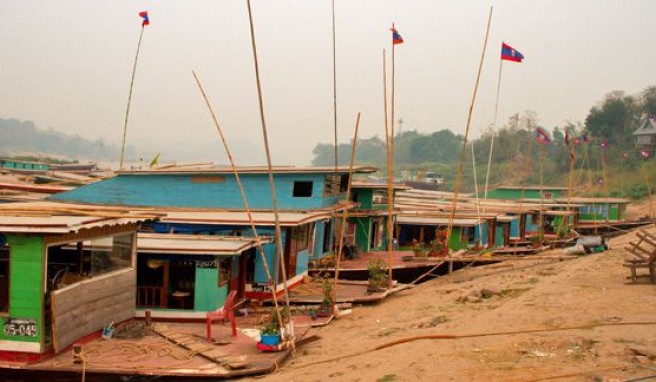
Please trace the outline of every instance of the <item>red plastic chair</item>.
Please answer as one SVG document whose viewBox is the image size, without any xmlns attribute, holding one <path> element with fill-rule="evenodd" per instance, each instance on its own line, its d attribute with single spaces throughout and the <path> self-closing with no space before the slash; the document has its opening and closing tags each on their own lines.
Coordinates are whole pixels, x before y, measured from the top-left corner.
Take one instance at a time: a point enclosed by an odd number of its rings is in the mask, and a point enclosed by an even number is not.
<svg viewBox="0 0 656 382">
<path fill-rule="evenodd" d="M 207 312 L 206 316 L 207 332 L 207 338 L 208 342 L 211 342 L 211 326 L 213 321 L 220 320 L 229 320 L 232 328 L 232 333 L 233 337 L 237 337 L 236 324 L 234 312 L 233 310 L 237 294 L 237 290 L 232 290 L 228 295 L 223 308 L 213 311 Z"/>
</svg>

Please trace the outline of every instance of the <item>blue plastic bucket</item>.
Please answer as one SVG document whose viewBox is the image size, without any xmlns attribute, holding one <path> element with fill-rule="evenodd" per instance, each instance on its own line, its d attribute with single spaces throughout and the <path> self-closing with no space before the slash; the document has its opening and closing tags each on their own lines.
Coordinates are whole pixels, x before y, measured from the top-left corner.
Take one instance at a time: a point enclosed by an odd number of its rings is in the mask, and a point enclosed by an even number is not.
<svg viewBox="0 0 656 382">
<path fill-rule="evenodd" d="M 281 338 L 279 334 L 272 335 L 270 334 L 262 334 L 260 343 L 264 345 L 275 346 L 279 345 L 280 343 Z"/>
</svg>

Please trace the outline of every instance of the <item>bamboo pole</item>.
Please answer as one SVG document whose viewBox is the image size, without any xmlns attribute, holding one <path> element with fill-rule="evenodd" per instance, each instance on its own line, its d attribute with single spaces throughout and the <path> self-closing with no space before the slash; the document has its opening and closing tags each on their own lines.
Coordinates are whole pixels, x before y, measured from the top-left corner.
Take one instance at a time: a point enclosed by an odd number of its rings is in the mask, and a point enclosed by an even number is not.
<svg viewBox="0 0 656 382">
<path fill-rule="evenodd" d="M 487 200 L 488 186 L 489 182 L 489 178 L 491 170 L 492 156 L 494 145 L 494 138 L 496 134 L 496 127 L 500 94 L 501 82 L 502 75 L 503 59 L 500 60 L 498 79 L 498 83 L 496 97 L 495 108 L 492 129 L 490 148 L 487 169 L 485 184 L 484 195 L 484 199 Z"/>
<path fill-rule="evenodd" d="M 610 205 L 609 201 L 608 180 L 607 174 L 606 157 L 606 148 L 602 146 L 602 167 L 603 185 L 606 202 L 605 204 L 606 208 L 606 212 L 605 223 L 608 224 L 610 216 Z M 602 214 L 603 216 L 603 209 Z"/>
<path fill-rule="evenodd" d="M 540 143 L 540 154 L 539 158 L 540 174 L 540 203 L 539 222 L 538 237 L 539 245 L 542 246 L 544 237 L 544 217 L 543 213 L 544 205 L 544 186 L 543 167 L 544 147 L 545 143 Z"/>
<path fill-rule="evenodd" d="M 465 157 L 467 143 L 471 122 L 472 115 L 481 75 L 488 39 L 492 17 L 493 8 L 491 5 L 490 8 L 484 42 L 474 89 L 470 105 L 467 119 L 465 135 L 463 141 L 463 145 L 461 153 L 456 180 L 454 186 L 454 197 L 448 224 L 447 228 L 446 243 L 446 247 L 448 252 L 448 244 L 450 241 L 455 215 L 461 183 L 462 172 L 462 168 Z"/>
<path fill-rule="evenodd" d="M 388 271 L 388 288 L 390 285 L 390 281 L 392 278 L 392 268 L 391 266 L 393 254 L 393 213 L 394 205 L 392 197 L 393 193 L 393 174 L 391 170 L 392 165 L 391 164 L 392 159 L 390 146 L 390 142 L 388 120 L 387 93 L 386 49 L 383 49 L 383 71 L 384 121 L 386 144 L 386 154 L 388 177 L 388 195 L 387 200 L 388 206 L 387 227 Z"/>
<path fill-rule="evenodd" d="M 338 250 L 335 260 L 335 269 L 333 295 L 333 303 L 337 302 L 337 292 L 342 250 L 347 222 L 350 199 L 354 163 L 361 112 L 358 112 L 356 119 L 355 128 L 349 167 L 349 173 L 345 201 L 345 209 L 341 216 L 340 230 Z"/>
<path fill-rule="evenodd" d="M 279 323 L 283 326 L 283 322 L 278 303 L 276 292 L 276 284 L 273 280 L 267 260 L 265 256 L 261 240 L 258 234 L 243 186 L 234 160 L 222 129 L 199 79 L 194 71 L 192 71 L 193 76 L 211 115 L 213 122 L 218 132 L 231 165 L 242 200 L 256 243 L 257 249 L 259 250 L 261 258 L 267 278 Z"/>
<path fill-rule="evenodd" d="M 474 192 L 476 196 L 477 218 L 479 221 L 478 228 L 479 226 L 479 234 L 482 238 L 482 232 L 483 224 L 481 218 L 481 205 L 480 201 L 478 185 L 477 180 L 477 172 L 475 156 L 474 145 L 474 140 L 471 144 L 472 162 L 473 172 L 474 188 Z M 480 245 L 483 245 L 482 241 Z"/>
<path fill-rule="evenodd" d="M 141 28 L 141 29 L 136 52 L 131 77 L 129 92 L 126 109 L 123 134 L 119 168 L 121 170 L 123 169 L 124 159 L 126 144 L 127 131 L 129 116 L 132 95 L 133 91 L 133 87 L 135 78 L 139 54 L 144 32 L 145 26 L 143 22 Z"/>
<path fill-rule="evenodd" d="M 335 0 L 332 0 L 332 27 L 333 69 L 333 109 L 334 131 L 334 149 L 335 174 L 337 174 L 338 168 L 338 127 L 337 116 L 337 88 L 336 65 L 336 37 L 335 14 Z"/>
<path fill-rule="evenodd" d="M 253 55 L 257 87 L 259 111 L 267 162 L 268 171 L 275 225 L 275 246 L 278 260 L 283 280 L 283 287 L 288 319 L 292 322 L 289 310 L 289 298 L 286 267 L 282 245 L 281 234 L 281 228 L 277 203 L 274 178 L 267 130 L 263 102 L 263 96 L 262 92 L 257 51 L 253 18 L 250 0 L 246 0 L 248 11 L 250 30 L 251 43 Z M 292 338 L 291 343 L 293 349 L 295 352 L 293 325 L 290 325 Z"/>
</svg>

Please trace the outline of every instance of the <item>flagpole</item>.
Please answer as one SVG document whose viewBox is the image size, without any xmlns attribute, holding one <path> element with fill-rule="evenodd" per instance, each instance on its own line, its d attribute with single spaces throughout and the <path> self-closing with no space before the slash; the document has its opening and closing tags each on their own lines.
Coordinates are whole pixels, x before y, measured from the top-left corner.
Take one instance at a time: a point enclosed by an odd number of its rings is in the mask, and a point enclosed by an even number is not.
<svg viewBox="0 0 656 382">
<path fill-rule="evenodd" d="M 228 158 L 238 186 L 244 207 L 253 233 L 257 248 L 259 252 L 267 278 L 278 320 L 281 325 L 284 325 L 282 318 L 276 293 L 276 284 L 273 280 L 272 275 L 263 248 L 261 239 L 257 231 L 249 204 L 234 160 L 222 129 L 199 79 L 194 71 L 192 71 L 193 76 L 207 106 L 215 126 L 218 131 Z"/>
<path fill-rule="evenodd" d="M 388 206 L 387 229 L 388 271 L 388 285 L 390 280 L 392 277 L 392 267 L 391 267 L 393 252 L 393 210 L 394 206 L 392 197 L 393 193 L 393 174 L 391 171 L 392 166 L 391 161 L 392 161 L 389 132 L 387 96 L 387 79 L 386 50 L 383 48 L 383 87 L 384 103 L 384 121 L 386 144 L 386 154 L 388 178 L 388 195 L 387 200 Z"/>
<path fill-rule="evenodd" d="M 138 60 L 141 45 L 145 27 L 145 23 L 142 22 L 137 48 L 132 71 L 128 97 L 126 110 L 124 124 L 121 153 L 120 157 L 120 161 L 119 170 L 123 170 L 124 158 L 126 143 L 127 130 L 128 124 L 131 101 Z"/>
<path fill-rule="evenodd" d="M 395 120 L 395 48 L 396 44 L 393 37 L 392 42 L 392 52 L 391 75 L 391 95 L 390 122 L 389 154 L 388 183 L 388 212 L 391 207 L 393 213 L 394 201 L 394 192 L 393 188 L 394 174 L 395 135 L 395 130 L 394 126 Z M 393 216 L 388 216 L 388 288 L 391 288 L 393 282 L 392 277 L 393 240 L 394 234 Z M 392 24 L 392 29 L 395 30 L 395 23 Z"/>
<path fill-rule="evenodd" d="M 491 139 L 489 155 L 487 169 L 484 192 L 484 199 L 487 200 L 488 187 L 491 168 L 492 156 L 494 144 L 494 140 L 496 133 L 496 127 L 498 111 L 500 95 L 501 81 L 502 77 L 503 59 L 500 60 L 498 79 L 498 83 L 496 97 L 495 108 L 493 120 Z"/>
<path fill-rule="evenodd" d="M 448 250 L 448 244 L 450 241 L 457 204 L 459 191 L 461 184 L 463 162 L 464 162 L 468 137 L 470 129 L 472 115 L 479 84 L 489 35 L 490 28 L 492 17 L 493 7 L 490 6 L 482 53 L 481 54 L 477 76 L 468 113 L 465 133 L 463 141 L 463 145 L 459 162 L 457 175 L 454 187 L 454 194 L 452 206 L 447 228 L 446 242 L 447 252 Z"/>
<path fill-rule="evenodd" d="M 254 25 L 250 0 L 246 0 L 248 12 L 251 42 L 254 64 L 258 97 L 258 102 L 261 126 L 262 130 L 268 169 L 269 182 L 272 200 L 272 205 L 274 213 L 276 257 L 279 261 L 283 282 L 283 288 L 286 306 L 287 316 L 291 323 L 291 317 L 289 307 L 290 303 L 288 289 L 288 284 L 284 252 L 283 253 L 282 242 L 281 227 L 278 209 L 271 157 L 263 103 L 263 98 L 255 37 Z M 293 350 L 295 351 L 295 344 L 293 340 L 293 325 L 291 325 L 291 334 L 292 340 L 290 341 Z"/>
<path fill-rule="evenodd" d="M 332 0 L 332 27 L 333 69 L 333 108 L 334 130 L 334 151 L 335 172 L 337 175 L 338 167 L 338 139 L 337 106 L 337 88 L 336 65 L 336 37 L 335 14 L 335 0 Z"/>
</svg>

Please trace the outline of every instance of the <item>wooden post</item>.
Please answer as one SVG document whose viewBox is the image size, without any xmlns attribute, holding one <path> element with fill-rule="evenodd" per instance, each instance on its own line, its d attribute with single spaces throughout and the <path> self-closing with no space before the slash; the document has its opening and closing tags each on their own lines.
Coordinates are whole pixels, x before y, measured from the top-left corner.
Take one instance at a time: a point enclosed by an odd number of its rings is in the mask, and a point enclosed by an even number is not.
<svg viewBox="0 0 656 382">
<path fill-rule="evenodd" d="M 355 129 L 351 153 L 347 186 L 345 201 L 345 208 L 342 213 L 342 217 L 340 227 L 339 243 L 335 260 L 335 270 L 333 292 L 333 303 L 337 302 L 337 295 L 338 281 L 343 244 L 344 240 L 345 231 L 347 224 L 348 210 L 350 206 L 350 194 L 351 190 L 353 169 L 355 157 L 356 148 L 360 119 L 360 112 L 358 112 L 356 119 Z"/>
<path fill-rule="evenodd" d="M 275 235 L 275 245 L 277 256 L 276 258 L 279 264 L 283 279 L 284 296 L 286 303 L 287 316 L 291 321 L 291 316 L 289 310 L 289 297 L 287 281 L 287 275 L 282 242 L 281 228 L 275 188 L 270 150 L 263 103 L 263 96 L 262 92 L 255 38 L 254 24 L 253 20 L 250 0 L 246 0 L 247 4 L 249 20 L 251 41 L 255 71 L 260 119 L 262 130 L 268 169 L 273 211 L 274 211 Z M 293 339 L 291 343 L 292 348 L 296 351 Z M 294 338 L 293 325 L 291 325 L 292 330 L 291 337 Z M 284 326 L 282 320 L 280 325 Z"/>
</svg>

